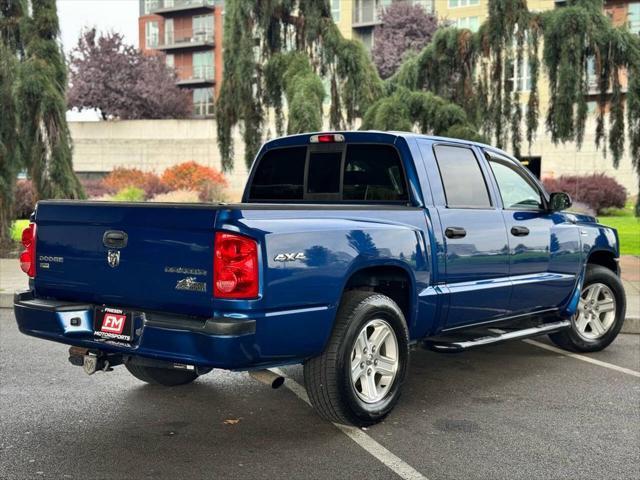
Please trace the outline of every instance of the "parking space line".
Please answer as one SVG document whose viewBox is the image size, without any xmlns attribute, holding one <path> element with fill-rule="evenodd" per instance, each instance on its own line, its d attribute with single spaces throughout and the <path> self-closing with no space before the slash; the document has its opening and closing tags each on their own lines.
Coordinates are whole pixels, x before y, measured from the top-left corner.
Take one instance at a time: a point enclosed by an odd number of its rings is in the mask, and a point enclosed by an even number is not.
<svg viewBox="0 0 640 480">
<path fill-rule="evenodd" d="M 366 451 L 386 466 L 403 479 L 408 480 L 429 480 L 425 476 L 388 450 L 362 430 L 358 428 L 336 423 L 332 424 Z M 284 386 L 311 407 L 311 404 L 307 395 L 305 388 L 294 380 L 286 376 L 279 368 L 272 368 L 271 371 L 286 378 Z"/>
<path fill-rule="evenodd" d="M 579 360 L 626 374 L 640 378 L 640 371 L 637 371 L 605 362 L 589 357 L 564 350 L 535 340 L 526 339 L 522 341 L 528 344 Z"/>
</svg>

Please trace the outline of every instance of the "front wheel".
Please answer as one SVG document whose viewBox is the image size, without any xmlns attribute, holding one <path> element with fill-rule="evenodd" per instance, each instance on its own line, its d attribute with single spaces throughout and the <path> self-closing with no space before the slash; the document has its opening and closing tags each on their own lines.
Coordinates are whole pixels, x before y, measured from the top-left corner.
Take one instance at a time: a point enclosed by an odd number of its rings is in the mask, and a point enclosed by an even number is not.
<svg viewBox="0 0 640 480">
<path fill-rule="evenodd" d="M 550 339 L 561 348 L 578 352 L 592 352 L 599 351 L 605 348 L 616 338 L 622 327 L 624 320 L 626 308 L 625 292 L 622 283 L 617 275 L 607 268 L 597 265 L 588 265 L 577 311 L 571 322 L 571 328 L 549 335 Z"/>
<path fill-rule="evenodd" d="M 352 291 L 345 294 L 340 305 L 331 338 L 325 350 L 321 355 L 306 362 L 304 366 L 305 384 L 311 403 L 321 416 L 333 422 L 366 426 L 379 422 L 391 411 L 399 399 L 401 387 L 406 374 L 408 361 L 408 331 L 402 311 L 392 299 L 383 295 L 364 291 Z"/>
</svg>

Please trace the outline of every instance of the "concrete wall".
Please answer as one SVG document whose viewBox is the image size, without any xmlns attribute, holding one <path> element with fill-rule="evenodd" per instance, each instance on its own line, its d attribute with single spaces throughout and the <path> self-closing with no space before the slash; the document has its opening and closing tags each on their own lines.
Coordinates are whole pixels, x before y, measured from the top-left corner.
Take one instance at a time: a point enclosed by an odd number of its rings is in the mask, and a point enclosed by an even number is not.
<svg viewBox="0 0 640 480">
<path fill-rule="evenodd" d="M 214 120 L 151 120 L 92 122 L 71 122 L 70 127 L 74 145 L 74 169 L 79 172 L 107 172 L 118 166 L 134 167 L 160 174 L 169 166 L 190 160 L 221 170 L 221 165 L 217 142 L 216 124 Z M 523 155 L 540 156 L 542 177 L 601 172 L 614 177 L 627 188 L 630 195 L 638 194 L 638 178 L 633 168 L 628 147 L 618 169 L 613 168 L 611 154 L 605 156 L 602 149 L 596 150 L 594 142 L 595 121 L 592 117 L 588 122 L 582 149 L 577 151 L 574 143 L 553 145 L 544 130 L 543 119 L 536 140 L 529 153 L 527 145 L 523 145 Z M 247 177 L 247 170 L 244 163 L 244 147 L 240 134 L 235 131 L 235 166 L 233 171 L 225 174 L 230 184 L 228 192 L 230 200 L 240 199 Z M 268 136 L 272 136 L 275 128 L 265 128 Z"/>
<path fill-rule="evenodd" d="M 74 146 L 74 169 L 78 172 L 108 172 L 117 166 L 132 167 L 160 174 L 169 166 L 191 160 L 221 170 L 221 163 L 217 143 L 216 121 L 207 119 L 192 119 L 190 120 L 145 120 L 94 122 L 70 122 L 70 128 Z M 241 195 L 247 176 L 247 170 L 244 164 L 244 146 L 238 133 L 235 142 L 235 169 L 225 174 L 229 184 L 228 192 L 230 199 L 237 200 Z"/>
</svg>

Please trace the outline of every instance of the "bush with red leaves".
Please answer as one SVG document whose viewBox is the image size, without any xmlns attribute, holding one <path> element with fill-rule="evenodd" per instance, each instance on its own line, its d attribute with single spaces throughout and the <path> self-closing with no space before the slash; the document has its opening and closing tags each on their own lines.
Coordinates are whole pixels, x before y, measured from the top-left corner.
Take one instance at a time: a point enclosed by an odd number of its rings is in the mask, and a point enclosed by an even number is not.
<svg viewBox="0 0 640 480">
<path fill-rule="evenodd" d="M 613 178 L 600 173 L 601 174 L 583 175 L 584 176 L 572 175 L 562 176 L 558 178 L 545 178 L 543 181 L 545 187 L 548 192 L 565 192 L 569 194 L 574 202 L 579 202 L 587 205 L 591 208 L 598 214 L 605 208 L 623 208 L 625 205 L 627 194 L 625 187 L 620 184 Z"/>
<path fill-rule="evenodd" d="M 166 169 L 162 176 L 162 181 L 172 190 L 177 190 L 182 189 L 199 191 L 206 187 L 210 188 L 212 184 L 222 187 L 227 187 L 227 182 L 222 173 L 212 168 L 201 165 L 193 161 L 182 163 Z"/>
<path fill-rule="evenodd" d="M 111 189 L 107 188 L 103 183 L 102 179 L 81 179 L 80 182 L 82 185 L 86 194 L 89 199 L 103 196 L 107 194 L 112 193 Z"/>
<path fill-rule="evenodd" d="M 102 184 L 106 190 L 106 193 L 115 193 L 120 191 L 125 188 L 134 187 L 144 190 L 146 200 L 160 194 L 165 193 L 171 190 L 156 174 L 149 172 L 144 172 L 136 168 L 131 168 L 117 167 L 102 180 Z"/>
<path fill-rule="evenodd" d="M 36 199 L 35 191 L 31 180 L 17 180 L 14 190 L 14 203 L 13 207 L 14 211 L 14 217 L 17 219 L 28 219 L 35 209 Z"/>
</svg>

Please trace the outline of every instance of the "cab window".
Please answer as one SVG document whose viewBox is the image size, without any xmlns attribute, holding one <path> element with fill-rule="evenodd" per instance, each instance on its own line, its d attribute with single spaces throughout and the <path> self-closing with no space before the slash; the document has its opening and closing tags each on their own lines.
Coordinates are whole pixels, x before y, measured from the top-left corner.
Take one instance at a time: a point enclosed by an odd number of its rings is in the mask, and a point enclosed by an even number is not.
<svg viewBox="0 0 640 480">
<path fill-rule="evenodd" d="M 543 204 L 540 192 L 530 179 L 525 176 L 524 172 L 519 172 L 516 165 L 509 161 L 490 157 L 489 164 L 498 185 L 504 208 L 507 209 L 538 210 L 543 208 Z"/>
</svg>

